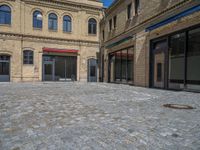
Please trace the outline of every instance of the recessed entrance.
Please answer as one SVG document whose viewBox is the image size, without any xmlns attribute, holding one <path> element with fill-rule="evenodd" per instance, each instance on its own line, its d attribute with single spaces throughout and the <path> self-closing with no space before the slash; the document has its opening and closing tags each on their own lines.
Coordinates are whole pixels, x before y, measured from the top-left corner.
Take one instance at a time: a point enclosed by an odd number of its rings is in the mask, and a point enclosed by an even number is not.
<svg viewBox="0 0 200 150">
<path fill-rule="evenodd" d="M 89 59 L 88 62 L 88 82 L 97 82 L 97 60 L 95 59 Z"/>
<path fill-rule="evenodd" d="M 152 62 L 152 86 L 156 88 L 166 88 L 166 74 L 165 76 L 166 68 L 166 60 L 167 44 L 167 40 L 164 39 L 164 40 L 157 41 L 152 44 L 153 49 L 152 50 L 152 57 L 151 57 L 153 61 Z"/>
<path fill-rule="evenodd" d="M 0 55 L 0 82 L 9 82 L 10 80 L 10 56 L 4 55 Z"/>
<path fill-rule="evenodd" d="M 43 81 L 69 81 L 73 80 L 73 81 L 77 79 L 77 57 L 75 56 L 43 56 Z"/>
</svg>

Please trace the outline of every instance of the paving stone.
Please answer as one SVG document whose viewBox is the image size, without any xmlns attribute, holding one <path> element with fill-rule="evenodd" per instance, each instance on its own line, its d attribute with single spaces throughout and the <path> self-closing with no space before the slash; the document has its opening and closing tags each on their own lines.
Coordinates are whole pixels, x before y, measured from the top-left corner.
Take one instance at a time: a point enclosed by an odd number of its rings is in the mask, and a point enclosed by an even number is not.
<svg viewBox="0 0 200 150">
<path fill-rule="evenodd" d="M 114 84 L 98 83 L 77 83 L 79 82 L 55 83 L 48 82 L 42 83 L 0 83 L 0 150 L 66 150 L 83 149 L 87 150 L 94 149 L 100 150 L 107 149 L 112 149 L 121 150 L 125 149 L 136 150 L 155 150 L 160 149 L 167 150 L 172 149 L 191 150 L 198 150 L 200 143 L 200 93 L 195 93 L 183 92 L 160 90 Z M 168 103 L 173 103 L 190 105 L 196 108 L 191 110 L 179 110 L 162 107 Z"/>
</svg>

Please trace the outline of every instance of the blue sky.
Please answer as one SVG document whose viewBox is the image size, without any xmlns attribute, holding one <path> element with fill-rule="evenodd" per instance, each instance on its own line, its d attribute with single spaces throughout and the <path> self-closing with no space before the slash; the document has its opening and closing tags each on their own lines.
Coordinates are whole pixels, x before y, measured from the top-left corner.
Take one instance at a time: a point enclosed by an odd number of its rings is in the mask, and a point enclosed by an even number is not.
<svg viewBox="0 0 200 150">
<path fill-rule="evenodd" d="M 109 5 L 114 1 L 112 0 L 102 0 L 104 4 L 105 7 L 111 6 Z"/>
</svg>

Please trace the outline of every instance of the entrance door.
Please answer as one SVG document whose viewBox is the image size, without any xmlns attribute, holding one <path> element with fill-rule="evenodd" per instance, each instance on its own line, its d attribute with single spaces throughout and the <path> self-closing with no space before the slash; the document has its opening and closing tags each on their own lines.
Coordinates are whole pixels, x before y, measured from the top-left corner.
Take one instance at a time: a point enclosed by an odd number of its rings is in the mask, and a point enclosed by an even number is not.
<svg viewBox="0 0 200 150">
<path fill-rule="evenodd" d="M 0 56 L 0 82 L 9 82 L 10 80 L 10 56 L 9 56 L 4 55 Z"/>
<path fill-rule="evenodd" d="M 153 54 L 152 52 L 153 56 L 152 55 L 153 63 L 153 71 L 152 69 L 153 77 L 152 75 L 153 79 L 153 87 L 158 88 L 165 88 L 167 87 L 166 80 L 166 60 L 167 44 L 167 40 L 161 40 L 163 41 L 154 42 L 153 45 Z"/>
<path fill-rule="evenodd" d="M 154 57 L 154 87 L 163 88 L 164 88 L 164 68 L 165 56 L 164 52 L 160 52 L 162 53 L 155 54 Z"/>
<path fill-rule="evenodd" d="M 54 60 L 50 57 L 45 57 L 47 56 L 43 57 L 43 80 L 46 81 L 54 81 L 55 74 L 54 69 Z"/>
<path fill-rule="evenodd" d="M 97 82 L 97 60 L 95 59 L 89 59 L 88 62 L 88 82 Z"/>
</svg>

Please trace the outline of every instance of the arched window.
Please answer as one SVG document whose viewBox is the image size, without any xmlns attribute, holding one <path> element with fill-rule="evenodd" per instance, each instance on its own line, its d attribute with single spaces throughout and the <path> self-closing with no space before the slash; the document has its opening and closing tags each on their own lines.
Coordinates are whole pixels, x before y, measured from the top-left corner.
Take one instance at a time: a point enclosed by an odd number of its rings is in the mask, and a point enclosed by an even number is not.
<svg viewBox="0 0 200 150">
<path fill-rule="evenodd" d="M 10 25 L 11 23 L 11 10 L 9 6 L 5 5 L 1 5 L 0 8 L 0 24 L 6 24 Z"/>
<path fill-rule="evenodd" d="M 52 13 L 50 14 L 49 15 L 49 19 L 48 17 L 49 21 L 48 22 L 49 30 L 57 30 L 57 22 L 58 18 L 57 20 L 57 15 L 53 13 Z"/>
<path fill-rule="evenodd" d="M 33 55 L 33 51 L 29 50 L 24 50 L 23 53 L 23 64 L 33 64 L 33 60 L 34 56 Z"/>
<path fill-rule="evenodd" d="M 66 32 L 71 32 L 72 30 L 72 24 L 71 17 L 69 16 L 64 16 L 63 19 L 63 31 Z"/>
<path fill-rule="evenodd" d="M 42 13 L 39 11 L 34 11 L 33 16 L 33 27 L 36 28 L 40 28 L 41 30 L 42 26 Z"/>
<path fill-rule="evenodd" d="M 89 19 L 88 24 L 88 33 L 91 34 L 96 34 L 97 32 L 97 23 L 95 19 L 94 18 L 90 18 L 92 19 Z"/>
</svg>

